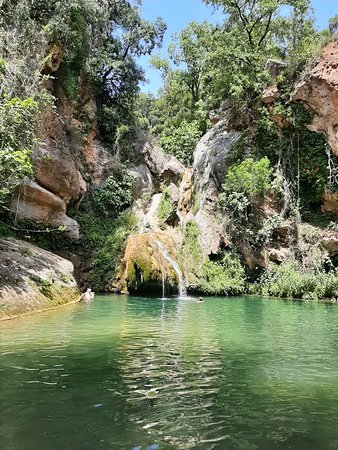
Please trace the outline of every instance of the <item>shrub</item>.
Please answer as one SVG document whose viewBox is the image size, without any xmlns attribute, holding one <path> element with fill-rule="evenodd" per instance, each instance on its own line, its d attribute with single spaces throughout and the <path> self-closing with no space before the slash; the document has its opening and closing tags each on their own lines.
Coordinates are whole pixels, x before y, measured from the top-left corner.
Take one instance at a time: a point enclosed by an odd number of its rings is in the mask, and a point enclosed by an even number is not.
<svg viewBox="0 0 338 450">
<path fill-rule="evenodd" d="M 39 108 L 38 103 L 31 98 L 22 99 L 16 98 L 9 99 L 5 96 L 0 101 L 0 203 L 5 202 L 8 196 L 15 188 L 19 184 L 27 177 L 31 177 L 33 173 L 31 161 L 31 152 L 37 141 L 35 133 L 35 126 Z"/>
<path fill-rule="evenodd" d="M 102 246 L 97 252 L 90 265 L 90 269 L 89 280 L 93 288 L 98 291 L 102 291 L 111 290 L 115 273 L 126 244 L 127 239 L 134 229 L 136 224 L 136 220 L 133 214 L 126 210 L 119 218 L 115 220 L 111 228 L 111 232 L 105 236 Z"/>
<path fill-rule="evenodd" d="M 335 269 L 327 273 L 322 269 L 318 270 L 312 269 L 303 269 L 297 261 L 291 260 L 281 265 L 271 264 L 267 272 L 262 275 L 259 285 L 256 285 L 256 292 L 263 295 L 267 296 L 291 298 L 315 299 L 324 298 L 332 298 L 338 296 L 338 273 Z"/>
<path fill-rule="evenodd" d="M 114 175 L 107 178 L 103 185 L 95 190 L 92 197 L 94 206 L 102 211 L 106 214 L 110 213 L 114 214 L 125 209 L 130 206 L 133 200 L 133 192 L 135 180 L 133 176 L 129 173 L 125 167 L 121 165 Z"/>
<path fill-rule="evenodd" d="M 212 261 L 204 257 L 199 242 L 199 229 L 197 223 L 193 221 L 186 224 L 182 246 L 182 264 L 188 277 L 190 283 L 189 290 L 193 292 L 197 292 L 209 295 L 236 295 L 244 292 L 245 284 L 245 276 L 244 269 L 237 255 L 230 253 L 223 253 L 218 261 Z"/>
<path fill-rule="evenodd" d="M 231 253 L 225 253 L 223 257 L 220 261 L 208 261 L 204 263 L 201 276 L 200 277 L 199 282 L 195 289 L 202 293 L 216 295 L 237 295 L 243 293 L 245 288 L 245 276 L 244 269 L 238 257 Z"/>
<path fill-rule="evenodd" d="M 160 224 L 161 225 L 162 225 L 169 219 L 173 212 L 173 206 L 171 197 L 167 187 L 163 187 L 162 194 L 158 210 L 158 217 Z"/>
<path fill-rule="evenodd" d="M 229 170 L 226 176 L 226 178 L 222 186 L 225 192 L 232 193 L 240 193 L 250 198 L 259 197 L 263 197 L 266 192 L 271 188 L 271 180 L 272 170 L 270 166 L 270 162 L 268 158 L 264 157 L 257 161 L 250 157 L 239 163 L 233 165 Z"/>
<path fill-rule="evenodd" d="M 165 126 L 159 138 L 159 143 L 165 152 L 173 155 L 183 164 L 187 166 L 191 165 L 195 148 L 202 134 L 197 121 L 189 122 L 185 120 L 178 127 L 173 125 L 171 126 Z"/>
</svg>

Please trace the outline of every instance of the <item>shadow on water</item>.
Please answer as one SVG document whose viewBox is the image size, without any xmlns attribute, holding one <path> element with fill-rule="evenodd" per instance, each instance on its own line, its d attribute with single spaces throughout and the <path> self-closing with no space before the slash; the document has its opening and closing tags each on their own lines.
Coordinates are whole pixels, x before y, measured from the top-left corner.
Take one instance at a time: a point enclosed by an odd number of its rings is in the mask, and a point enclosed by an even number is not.
<svg viewBox="0 0 338 450">
<path fill-rule="evenodd" d="M 212 449 L 313 450 L 338 447 L 338 385 L 338 309 L 324 305 L 271 301 L 252 298 L 210 298 L 200 305 L 192 300 L 99 296 L 93 302 L 0 324 L 0 437 L 5 449 L 23 450 L 71 448 L 76 449 L 151 449 Z"/>
</svg>

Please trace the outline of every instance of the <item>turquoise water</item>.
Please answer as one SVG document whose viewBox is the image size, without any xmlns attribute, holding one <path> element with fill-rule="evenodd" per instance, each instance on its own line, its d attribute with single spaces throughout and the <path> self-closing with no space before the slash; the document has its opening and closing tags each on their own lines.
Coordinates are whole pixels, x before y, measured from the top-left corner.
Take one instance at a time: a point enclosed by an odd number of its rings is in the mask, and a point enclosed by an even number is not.
<svg viewBox="0 0 338 450">
<path fill-rule="evenodd" d="M 0 324 L 0 448 L 4 450 L 32 450 L 161 449 L 274 449 L 323 450 L 338 448 L 338 307 L 333 305 L 241 298 L 226 299 L 211 298 L 200 304 L 187 300 L 166 300 L 107 296 L 97 298 L 90 304 L 80 304 Z"/>
</svg>

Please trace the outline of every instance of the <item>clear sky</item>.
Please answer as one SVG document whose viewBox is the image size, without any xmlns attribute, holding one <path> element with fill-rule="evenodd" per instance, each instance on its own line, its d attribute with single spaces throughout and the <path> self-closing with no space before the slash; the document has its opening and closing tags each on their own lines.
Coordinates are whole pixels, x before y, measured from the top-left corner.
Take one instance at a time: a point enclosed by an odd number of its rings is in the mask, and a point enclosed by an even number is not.
<svg viewBox="0 0 338 450">
<path fill-rule="evenodd" d="M 167 31 L 164 39 L 163 48 L 155 53 L 165 57 L 167 56 L 167 48 L 171 40 L 172 35 L 186 27 L 192 21 L 200 22 L 207 21 L 215 23 L 223 21 L 223 14 L 220 12 L 213 12 L 213 8 L 204 4 L 202 0 L 143 0 L 141 13 L 143 18 L 152 21 L 158 17 L 162 17 L 167 25 Z M 317 25 L 321 29 L 327 27 L 327 20 L 338 13 L 338 0 L 312 0 L 312 4 L 315 14 Z M 142 57 L 140 62 L 145 71 L 148 82 L 142 87 L 142 91 L 156 93 L 161 85 L 161 80 L 160 73 L 149 66 L 149 57 Z"/>
</svg>

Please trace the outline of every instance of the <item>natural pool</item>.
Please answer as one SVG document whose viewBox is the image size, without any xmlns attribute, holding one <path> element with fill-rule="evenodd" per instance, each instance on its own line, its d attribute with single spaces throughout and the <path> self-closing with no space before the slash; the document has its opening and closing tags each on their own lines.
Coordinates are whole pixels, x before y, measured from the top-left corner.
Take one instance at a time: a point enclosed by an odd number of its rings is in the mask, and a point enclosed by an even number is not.
<svg viewBox="0 0 338 450">
<path fill-rule="evenodd" d="M 152 448 L 165 449 L 263 449 L 327 450 L 338 447 L 338 306 L 330 305 L 249 298 L 211 298 L 200 304 L 187 300 L 101 296 L 90 304 L 80 304 L 0 324 L 0 447 L 4 450 L 79 450 Z"/>
</svg>

